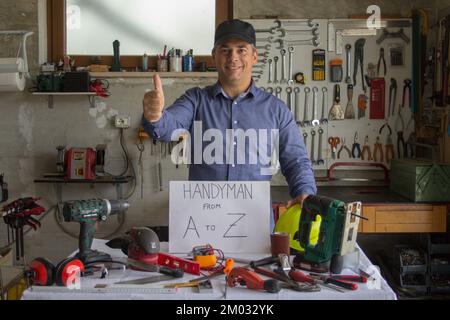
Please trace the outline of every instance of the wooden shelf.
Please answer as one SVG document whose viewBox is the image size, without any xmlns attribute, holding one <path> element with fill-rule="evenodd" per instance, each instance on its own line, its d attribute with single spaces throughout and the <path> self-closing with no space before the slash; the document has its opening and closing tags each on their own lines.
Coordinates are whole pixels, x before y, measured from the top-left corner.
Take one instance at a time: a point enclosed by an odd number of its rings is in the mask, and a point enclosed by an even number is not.
<svg viewBox="0 0 450 320">
<path fill-rule="evenodd" d="M 217 72 L 91 72 L 90 75 L 95 78 L 151 78 L 155 73 L 159 74 L 161 78 L 217 78 L 218 75 Z"/>
<path fill-rule="evenodd" d="M 47 96 L 48 98 L 48 108 L 52 109 L 54 105 L 54 102 L 53 97 L 56 96 L 97 96 L 96 92 L 34 92 L 31 94 L 39 96 Z"/>
<path fill-rule="evenodd" d="M 35 95 L 39 95 L 46 96 L 50 95 L 65 96 L 70 96 L 72 95 L 85 96 L 83 95 L 92 96 L 97 94 L 94 92 L 34 92 L 31 94 Z"/>
</svg>

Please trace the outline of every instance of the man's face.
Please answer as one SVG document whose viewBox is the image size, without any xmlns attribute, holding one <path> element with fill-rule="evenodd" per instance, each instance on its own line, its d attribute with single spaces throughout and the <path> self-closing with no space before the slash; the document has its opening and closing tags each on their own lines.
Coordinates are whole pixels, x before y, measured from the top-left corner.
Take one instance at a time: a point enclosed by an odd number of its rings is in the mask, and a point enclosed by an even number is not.
<svg viewBox="0 0 450 320">
<path fill-rule="evenodd" d="M 219 74 L 219 78 L 229 82 L 236 83 L 250 81 L 252 74 L 252 66 L 257 63 L 257 54 L 256 49 L 254 49 L 252 45 L 242 40 L 236 39 L 231 39 L 225 41 L 216 47 L 213 53 L 215 64 Z"/>
</svg>

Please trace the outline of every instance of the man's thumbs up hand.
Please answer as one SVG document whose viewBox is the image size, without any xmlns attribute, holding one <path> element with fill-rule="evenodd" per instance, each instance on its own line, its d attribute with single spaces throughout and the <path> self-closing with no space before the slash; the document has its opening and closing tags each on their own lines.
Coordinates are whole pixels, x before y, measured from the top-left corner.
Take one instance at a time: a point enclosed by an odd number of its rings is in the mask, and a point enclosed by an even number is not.
<svg viewBox="0 0 450 320">
<path fill-rule="evenodd" d="M 144 96 L 143 103 L 143 107 L 144 117 L 151 122 L 158 121 L 161 117 L 164 106 L 164 95 L 161 80 L 158 74 L 155 74 L 153 77 L 154 89 L 147 92 Z"/>
</svg>

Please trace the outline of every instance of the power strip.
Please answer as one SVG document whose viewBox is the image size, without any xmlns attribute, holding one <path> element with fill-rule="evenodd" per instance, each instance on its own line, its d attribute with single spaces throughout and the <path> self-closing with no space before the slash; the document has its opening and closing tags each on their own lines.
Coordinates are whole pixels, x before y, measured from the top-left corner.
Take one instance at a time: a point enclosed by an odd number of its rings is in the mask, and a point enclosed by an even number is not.
<svg viewBox="0 0 450 320">
<path fill-rule="evenodd" d="M 63 293 L 78 294 L 78 293 L 85 294 L 104 294 L 108 293 L 115 294 L 175 294 L 178 290 L 175 288 L 145 287 L 143 288 L 140 287 L 120 286 L 111 286 L 99 288 L 92 288 L 70 289 L 66 287 L 52 286 L 33 286 L 29 288 L 30 292 L 45 293 L 55 293 L 59 294 Z"/>
</svg>

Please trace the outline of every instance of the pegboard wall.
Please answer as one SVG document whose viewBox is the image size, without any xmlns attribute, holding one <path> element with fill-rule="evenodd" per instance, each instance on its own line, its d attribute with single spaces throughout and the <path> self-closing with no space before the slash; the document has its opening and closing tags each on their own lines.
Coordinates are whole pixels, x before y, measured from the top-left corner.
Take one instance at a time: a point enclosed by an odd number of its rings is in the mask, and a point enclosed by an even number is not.
<svg viewBox="0 0 450 320">
<path fill-rule="evenodd" d="M 391 33 L 400 31 L 400 27 L 390 27 L 373 30 L 373 35 L 361 35 L 370 31 L 358 29 L 357 25 L 366 20 L 328 20 L 324 19 L 298 20 L 248 20 L 256 29 L 257 45 L 260 62 L 254 67 L 254 77 L 258 87 L 275 95 L 285 102 L 293 113 L 305 142 L 315 170 L 328 169 L 337 162 L 349 162 L 365 164 L 375 163 L 384 165 L 389 168 L 386 145 L 392 141 L 394 157 L 398 159 L 397 132 L 402 130 L 405 143 L 414 129 L 413 114 L 410 107 L 409 91 L 406 89 L 404 108 L 402 104 L 404 81 L 412 78 L 412 26 L 402 27 L 404 35 L 409 39 L 409 43 L 403 39 L 387 37 L 380 43 L 376 43 L 386 30 Z M 353 78 L 356 40 L 364 38 L 363 65 L 364 75 L 370 78 L 383 78 L 385 82 L 384 91 L 384 114 L 379 112 L 378 119 L 373 119 L 372 113 L 376 113 L 376 103 L 371 103 L 371 88 L 366 85 L 366 93 L 363 89 L 361 71 L 359 64 L 355 84 Z M 347 57 L 345 48 L 347 44 L 351 45 L 350 74 L 353 87 L 353 96 L 351 100 L 355 119 L 331 120 L 328 114 L 334 103 L 334 88 L 337 83 L 340 88 L 340 105 L 345 113 L 348 102 L 346 75 Z M 325 81 L 313 81 L 313 52 L 316 48 L 325 50 Z M 330 60 L 342 59 L 342 82 L 332 82 L 330 76 Z M 363 94 L 368 98 L 364 116 L 359 118 L 358 109 L 358 97 Z M 361 151 L 366 144 L 369 148 L 371 160 L 366 152 L 363 160 L 358 154 L 355 142 L 355 134 Z M 384 57 L 386 64 L 386 75 L 382 59 L 378 76 L 377 67 L 380 55 L 380 48 L 384 48 Z M 403 51 L 403 65 L 397 66 L 396 56 L 400 47 Z M 394 26 L 410 25 L 410 20 L 392 20 Z M 381 144 L 382 159 L 377 149 L 377 158 L 373 159 L 377 141 Z M 390 90 L 391 78 L 396 80 L 398 90 Z M 390 110 L 389 105 L 390 91 L 392 91 L 391 100 L 395 100 L 395 108 Z M 334 156 L 331 141 L 339 137 Z M 302 78 L 294 76 L 303 72 L 304 84 L 296 82 Z M 289 64 L 289 54 L 292 54 L 292 79 Z M 344 33 L 341 38 L 338 33 L 336 46 L 336 31 Z M 372 71 L 368 70 L 368 63 L 374 64 Z M 312 31 L 311 25 L 318 24 L 316 31 Z M 373 90 L 372 95 L 376 99 L 378 94 Z M 383 82 L 379 79 L 371 84 Z M 309 40 L 315 36 L 317 40 Z M 402 149 L 399 157 L 403 157 Z M 283 52 L 285 62 L 283 67 Z M 334 28 L 330 29 L 330 22 Z"/>
</svg>

